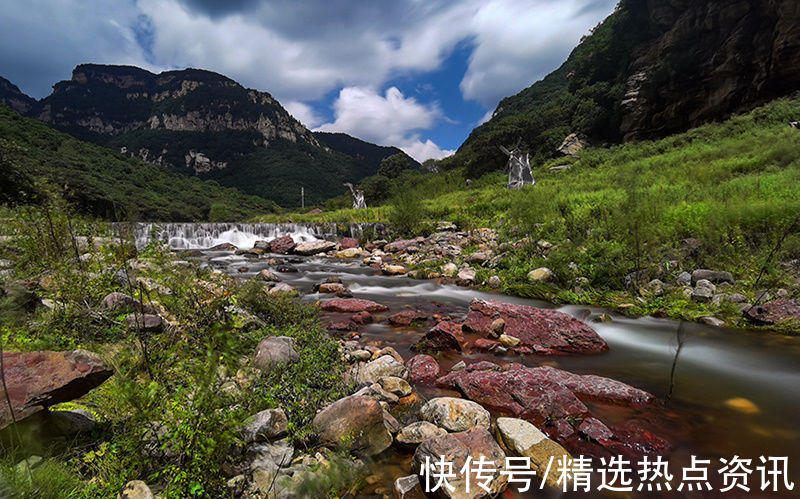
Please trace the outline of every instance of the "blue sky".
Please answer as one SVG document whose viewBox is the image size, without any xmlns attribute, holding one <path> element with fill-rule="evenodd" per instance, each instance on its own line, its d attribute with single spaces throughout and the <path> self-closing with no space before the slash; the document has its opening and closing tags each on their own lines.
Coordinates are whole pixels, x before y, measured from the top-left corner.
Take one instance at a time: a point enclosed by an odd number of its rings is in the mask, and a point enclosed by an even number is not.
<svg viewBox="0 0 800 499">
<path fill-rule="evenodd" d="M 80 63 L 133 64 L 155 72 L 194 66 L 222 73 L 251 88 L 269 92 L 310 129 L 345 132 L 378 144 L 399 146 L 418 160 L 443 157 L 457 148 L 475 126 L 491 114 L 501 98 L 516 93 L 556 68 L 589 30 L 613 11 L 617 0 L 25 0 L 0 0 L 0 74 L 37 99 L 46 96 L 55 82 L 69 78 L 73 67 Z"/>
</svg>

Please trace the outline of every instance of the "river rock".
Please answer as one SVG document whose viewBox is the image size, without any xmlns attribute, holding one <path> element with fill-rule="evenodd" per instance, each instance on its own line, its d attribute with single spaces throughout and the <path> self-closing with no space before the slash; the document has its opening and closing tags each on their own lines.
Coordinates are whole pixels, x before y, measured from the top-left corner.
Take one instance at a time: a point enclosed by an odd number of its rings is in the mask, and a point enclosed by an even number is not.
<svg viewBox="0 0 800 499">
<path fill-rule="evenodd" d="M 382 273 L 386 275 L 402 275 L 407 273 L 407 269 L 402 265 L 390 264 L 384 264 L 381 268 Z"/>
<path fill-rule="evenodd" d="M 67 352 L 39 351 L 22 353 L 16 352 L 3 352 L 5 382 L 14 416 L 18 422 L 53 405 L 73 400 L 84 395 L 110 377 L 113 373 L 96 354 L 83 350 L 65 351 Z M 0 430 L 13 422 L 7 403 L 1 403 L 0 408 Z"/>
<path fill-rule="evenodd" d="M 261 441 L 268 441 L 286 434 L 288 430 L 288 420 L 283 410 L 279 409 L 267 409 L 247 418 L 241 431 L 243 440 L 247 443 L 251 443 Z"/>
<path fill-rule="evenodd" d="M 405 397 L 412 393 L 412 389 L 408 382 L 401 378 L 396 376 L 387 376 L 379 379 L 378 382 L 383 389 L 399 397 Z"/>
<path fill-rule="evenodd" d="M 458 270 L 458 268 L 454 263 L 450 262 L 444 264 L 441 269 L 443 274 L 452 276 L 456 274 Z"/>
<path fill-rule="evenodd" d="M 83 409 L 72 409 L 74 410 L 54 411 L 49 413 L 46 424 L 50 427 L 59 435 L 72 435 L 91 432 L 95 427 L 97 422 L 95 416 L 90 412 Z"/>
<path fill-rule="evenodd" d="M 358 367 L 357 371 L 354 376 L 357 383 L 362 384 L 371 384 L 376 383 L 382 378 L 392 376 L 401 377 L 405 370 L 405 366 L 390 355 L 384 355 L 378 358 Z"/>
<path fill-rule="evenodd" d="M 300 358 L 295 349 L 295 343 L 293 338 L 285 336 L 269 336 L 261 341 L 257 346 L 253 361 L 253 366 L 265 372 L 269 372 L 273 369 L 278 368 L 284 365 L 299 362 Z"/>
<path fill-rule="evenodd" d="M 485 427 L 476 427 L 471 430 L 434 437 L 422 443 L 418 446 L 413 458 L 413 472 L 418 473 L 424 469 L 426 461 L 432 463 L 443 460 L 447 463 L 452 463 L 452 468 L 456 476 L 447 480 L 453 491 L 443 486 L 437 492 L 440 497 L 459 499 L 472 499 L 498 496 L 506 489 L 508 477 L 504 474 L 506 455 Z M 483 469 L 493 470 L 486 473 L 490 478 L 488 485 L 489 492 L 478 486 L 478 482 L 484 483 L 485 479 L 470 469 L 469 477 L 460 472 L 469 457 L 473 462 L 482 459 L 492 462 Z M 436 483 L 436 479 L 430 473 L 424 473 L 420 480 L 424 490 L 427 478 L 431 489 Z M 469 493 L 466 492 L 469 480 Z"/>
<path fill-rule="evenodd" d="M 367 312 L 381 312 L 389 309 L 385 306 L 372 301 L 360 299 L 348 299 L 342 298 L 340 299 L 335 299 L 324 302 L 320 305 L 322 310 L 330 312 L 352 313 Z"/>
<path fill-rule="evenodd" d="M 211 251 L 229 251 L 234 252 L 239 249 L 238 247 L 230 243 L 224 242 L 226 243 L 221 243 L 210 248 L 208 249 Z"/>
<path fill-rule="evenodd" d="M 772 325 L 782 321 L 793 319 L 800 320 L 800 300 L 783 298 L 751 307 L 745 308 L 744 314 L 746 318 L 759 325 Z"/>
<path fill-rule="evenodd" d="M 504 347 L 509 348 L 517 347 L 520 343 L 522 341 L 518 338 L 504 334 L 499 335 L 499 341 Z"/>
<path fill-rule="evenodd" d="M 489 287 L 493 289 L 497 289 L 501 287 L 502 283 L 501 279 L 498 275 L 494 275 L 489 278 L 489 279 L 487 283 Z"/>
<path fill-rule="evenodd" d="M 284 237 L 279 237 L 271 241 L 270 246 L 270 252 L 278 254 L 290 254 L 296 245 L 293 239 L 289 236 L 282 236 Z"/>
<path fill-rule="evenodd" d="M 305 256 L 310 256 L 326 252 L 332 250 L 336 247 L 336 243 L 330 241 L 320 240 L 311 242 L 299 244 L 294 249 L 294 253 Z"/>
<path fill-rule="evenodd" d="M 450 432 L 467 431 L 479 425 L 489 429 L 491 420 L 489 412 L 480 405 L 472 401 L 453 397 L 440 397 L 429 400 L 420 410 L 423 419 Z"/>
<path fill-rule="evenodd" d="M 571 455 L 561 445 L 550 439 L 540 430 L 532 424 L 522 419 L 501 417 L 496 420 L 498 439 L 509 455 L 530 458 L 531 469 L 540 477 L 544 476 L 550 463 L 558 463 L 565 458 L 571 463 Z M 546 473 L 546 483 L 552 487 L 559 487 L 558 480 L 560 474 Z"/>
<path fill-rule="evenodd" d="M 346 293 L 349 291 L 343 284 L 339 283 L 320 283 L 318 290 L 319 293 L 328 294 L 341 294 Z"/>
<path fill-rule="evenodd" d="M 392 325 L 399 326 L 409 326 L 414 322 L 419 320 L 423 320 L 427 318 L 425 314 L 417 311 L 411 310 L 404 310 L 406 311 L 399 312 L 388 317 L 387 319 Z"/>
<path fill-rule="evenodd" d="M 286 283 L 280 282 L 275 285 L 268 290 L 267 293 L 269 295 L 292 294 L 296 293 L 296 289 L 290 285 Z"/>
<path fill-rule="evenodd" d="M 527 278 L 530 283 L 550 282 L 555 280 L 555 274 L 549 269 L 545 267 L 541 267 L 536 269 L 529 272 Z"/>
<path fill-rule="evenodd" d="M 280 278 L 268 269 L 262 269 L 255 277 L 256 279 L 268 282 L 280 282 L 281 280 Z"/>
<path fill-rule="evenodd" d="M 336 255 L 337 258 L 347 259 L 354 258 L 359 258 L 365 256 L 366 252 L 359 248 L 348 248 L 337 252 Z"/>
<path fill-rule="evenodd" d="M 458 285 L 467 286 L 474 284 L 476 277 L 476 271 L 473 269 L 468 267 L 463 269 L 459 271 L 456 277 Z"/>
<path fill-rule="evenodd" d="M 591 328 L 579 320 L 566 314 L 554 310 L 534 308 L 528 306 L 507 304 L 492 300 L 473 299 L 467 319 L 463 326 L 475 332 L 489 336 L 494 320 L 501 319 L 505 322 L 504 333 L 521 340 L 521 345 L 532 349 L 534 353 L 549 355 L 563 353 L 594 353 L 606 351 L 609 345 Z"/>
<path fill-rule="evenodd" d="M 713 283 L 718 284 L 723 283 L 734 284 L 735 282 L 733 275 L 729 272 L 725 271 L 716 271 L 704 269 L 697 269 L 692 272 L 691 277 L 691 281 L 692 285 L 697 285 L 700 280 L 707 280 Z"/>
<path fill-rule="evenodd" d="M 429 384 L 433 384 L 442 374 L 441 368 L 437 362 L 432 356 L 421 354 L 413 357 L 405 364 L 408 372 L 408 378 L 412 383 Z"/>
<path fill-rule="evenodd" d="M 359 240 L 355 238 L 348 237 L 344 237 L 341 243 L 341 247 L 343 250 L 357 248 L 359 247 Z"/>
<path fill-rule="evenodd" d="M 313 426 L 319 429 L 319 437 L 322 443 L 338 448 L 353 452 L 359 455 L 368 456 L 378 454 L 390 446 L 393 440 L 384 423 L 383 410 L 379 402 L 369 397 L 359 396 L 349 396 L 335 402 L 321 411 L 313 420 Z"/>
<path fill-rule="evenodd" d="M 539 423 L 551 416 L 560 417 L 575 417 L 587 415 L 588 411 L 576 395 L 592 400 L 628 406 L 641 406 L 649 404 L 656 399 L 653 395 L 615 380 L 594 375 L 579 375 L 550 367 L 522 368 L 499 371 L 492 369 L 479 370 L 472 365 L 473 369 L 449 374 L 436 381 L 438 385 L 458 390 L 468 398 L 488 407 L 504 411 Z"/>
<path fill-rule="evenodd" d="M 128 482 L 122 490 L 117 496 L 117 499 L 154 499 L 154 495 L 146 483 L 140 480 L 134 480 Z"/>
<path fill-rule="evenodd" d="M 396 435 L 395 439 L 398 444 L 405 447 L 414 447 L 425 441 L 435 437 L 449 433 L 446 430 L 426 421 L 419 421 L 402 428 L 400 432 Z"/>
<path fill-rule="evenodd" d="M 692 282 L 692 275 L 688 272 L 683 271 L 678 277 L 676 281 L 679 286 L 690 286 Z"/>
<path fill-rule="evenodd" d="M 397 253 L 410 250 L 410 248 L 415 247 L 420 243 L 424 241 L 424 238 L 409 239 L 411 240 L 398 239 L 384 246 L 383 250 L 388 253 Z"/>
<path fill-rule="evenodd" d="M 462 347 L 466 342 L 462 332 L 462 325 L 449 321 L 440 321 L 432 328 L 427 333 L 415 346 L 418 350 L 453 351 L 461 351 Z"/>
</svg>

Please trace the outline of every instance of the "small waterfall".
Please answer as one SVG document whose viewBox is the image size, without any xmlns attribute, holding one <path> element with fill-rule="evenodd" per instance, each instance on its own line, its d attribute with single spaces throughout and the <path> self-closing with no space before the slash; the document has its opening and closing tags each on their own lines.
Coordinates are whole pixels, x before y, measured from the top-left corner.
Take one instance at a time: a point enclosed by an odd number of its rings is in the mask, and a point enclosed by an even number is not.
<svg viewBox="0 0 800 499">
<path fill-rule="evenodd" d="M 289 236 L 297 243 L 301 243 L 336 237 L 336 224 L 318 224 L 310 225 L 287 223 L 279 224 L 257 223 L 138 223 L 133 226 L 133 234 L 137 248 L 142 248 L 152 241 L 157 240 L 168 244 L 171 249 L 204 249 L 228 242 L 240 248 L 252 248 L 256 241 L 270 241 L 278 237 Z M 123 234 L 131 228 L 122 224 L 112 224 L 116 234 Z"/>
</svg>

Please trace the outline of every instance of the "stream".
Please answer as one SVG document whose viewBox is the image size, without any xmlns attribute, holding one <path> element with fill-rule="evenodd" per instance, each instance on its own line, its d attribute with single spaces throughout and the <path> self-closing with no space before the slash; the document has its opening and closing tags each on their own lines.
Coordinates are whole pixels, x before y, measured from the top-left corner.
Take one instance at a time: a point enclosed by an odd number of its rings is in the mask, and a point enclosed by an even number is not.
<svg viewBox="0 0 800 499">
<path fill-rule="evenodd" d="M 434 314 L 465 318 L 471 299 L 478 298 L 559 310 L 585 321 L 609 344 L 609 351 L 598 355 L 556 356 L 501 356 L 478 352 L 442 353 L 437 359 L 445 371 L 458 361 L 490 360 L 497 363 L 518 362 L 532 367 L 549 365 L 581 374 L 594 374 L 616 379 L 654 394 L 660 401 L 640 415 L 634 409 L 587 404 L 604 421 L 644 417 L 657 434 L 671 441 L 674 447 L 670 460 L 671 471 L 679 481 L 681 468 L 688 465 L 691 454 L 711 461 L 709 477 L 722 467 L 719 458 L 731 459 L 734 455 L 752 459 L 751 494 L 707 492 L 703 497 L 749 497 L 767 495 L 759 490 L 760 481 L 756 468 L 760 456 L 789 456 L 789 479 L 800 484 L 800 338 L 684 323 L 682 348 L 677 359 L 670 403 L 664 406 L 670 387 L 670 374 L 675 358 L 679 324 L 675 321 L 650 317 L 630 318 L 597 307 L 563 306 L 425 280 L 385 276 L 379 270 L 362 264 L 360 260 L 274 255 L 253 259 L 226 251 L 200 250 L 197 259 L 238 278 L 249 278 L 268 267 L 284 282 L 301 290 L 303 300 L 311 303 L 334 297 L 311 292 L 314 284 L 332 276 L 339 277 L 355 297 L 372 300 L 390 307 L 388 312 L 375 314 L 375 323 L 360 327 L 361 343 L 393 347 L 407 360 L 415 354 L 410 347 L 425 334 L 426 328 L 389 326 L 382 318 L 410 307 Z M 392 478 L 410 474 L 410 456 L 391 450 L 372 466 L 386 479 L 375 487 L 391 490 Z M 272 257 L 295 268 L 298 272 L 279 272 L 267 262 Z M 454 394 L 445 390 L 417 387 L 424 397 Z M 303 240 L 320 236 L 307 230 L 291 234 Z M 797 492 L 783 490 L 769 497 L 796 497 Z M 172 248 L 198 248 L 204 245 L 176 242 Z M 614 319 L 609 323 L 593 321 L 604 312 Z M 351 314 L 326 314 L 328 323 Z M 752 404 L 737 408 L 732 399 L 745 399 Z M 216 238 L 200 241 L 208 245 L 221 242 Z"/>
</svg>

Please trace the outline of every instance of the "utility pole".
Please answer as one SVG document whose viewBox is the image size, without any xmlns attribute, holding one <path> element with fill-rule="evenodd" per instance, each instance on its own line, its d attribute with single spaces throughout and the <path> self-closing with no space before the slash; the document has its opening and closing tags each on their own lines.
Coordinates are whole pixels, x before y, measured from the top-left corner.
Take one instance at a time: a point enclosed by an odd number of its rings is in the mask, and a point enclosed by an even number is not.
<svg viewBox="0 0 800 499">
<path fill-rule="evenodd" d="M 304 208 L 304 187 L 301 186 L 301 207 Z"/>
</svg>

